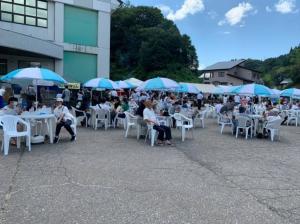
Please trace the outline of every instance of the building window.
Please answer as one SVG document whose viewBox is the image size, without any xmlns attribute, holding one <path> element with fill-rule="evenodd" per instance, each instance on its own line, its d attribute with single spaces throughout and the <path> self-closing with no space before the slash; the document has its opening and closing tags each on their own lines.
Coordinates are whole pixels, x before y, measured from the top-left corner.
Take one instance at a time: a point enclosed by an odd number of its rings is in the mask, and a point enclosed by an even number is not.
<svg viewBox="0 0 300 224">
<path fill-rule="evenodd" d="M 224 77 L 225 76 L 225 72 L 218 72 L 218 77 Z"/>
<path fill-rule="evenodd" d="M 7 60 L 5 59 L 0 59 L 0 76 L 6 75 L 7 73 Z"/>
<path fill-rule="evenodd" d="M 25 61 L 22 60 L 18 61 L 18 67 L 19 69 L 31 67 L 36 67 L 41 68 L 41 63 L 39 62 Z"/>
<path fill-rule="evenodd" d="M 48 24 L 48 4 L 46 0 L 0 0 L 0 20 L 3 21 L 16 23 L 47 28 Z"/>
<path fill-rule="evenodd" d="M 211 78 L 211 73 L 204 73 L 204 79 L 208 80 L 209 79 Z"/>
</svg>

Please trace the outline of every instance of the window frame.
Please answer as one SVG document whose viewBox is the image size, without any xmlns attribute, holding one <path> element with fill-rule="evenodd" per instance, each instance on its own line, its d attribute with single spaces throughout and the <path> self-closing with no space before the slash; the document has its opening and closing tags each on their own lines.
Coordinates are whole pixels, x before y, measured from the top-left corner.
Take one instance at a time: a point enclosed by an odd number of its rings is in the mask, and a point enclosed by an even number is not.
<svg viewBox="0 0 300 224">
<path fill-rule="evenodd" d="M 223 71 L 219 71 L 218 73 L 218 77 L 222 78 L 225 77 L 225 72 Z"/>
<path fill-rule="evenodd" d="M 49 7 L 48 2 L 47 0 L 35 0 L 36 3 L 35 6 L 26 5 L 26 0 L 24 0 L 24 4 L 21 4 L 14 1 L 18 1 L 16 0 L 10 0 L 12 1 L 6 0 L 0 0 L 0 21 L 6 22 L 10 22 L 12 23 L 25 25 L 37 27 L 42 28 L 48 28 L 48 16 L 49 10 L 48 12 Z M 1 3 L 7 3 L 12 5 L 12 12 L 4 11 L 2 11 L 1 7 Z M 20 6 L 24 7 L 24 14 L 14 12 L 14 6 Z M 14 15 L 21 16 L 25 17 L 23 23 L 15 22 Z M 13 20 L 9 21 L 2 19 L 2 13 L 5 14 L 10 14 Z M 26 9 L 28 8 L 33 9 L 35 12 L 35 16 L 29 15 L 26 14 Z M 42 10 L 47 12 L 47 16 L 43 18 L 43 17 L 38 16 L 38 10 Z M 33 19 L 35 19 L 35 25 L 29 24 L 26 23 L 26 19 L 27 17 Z M 38 6 L 38 2 L 42 2 L 46 3 L 46 8 L 41 8 Z M 42 20 L 46 21 L 46 26 L 39 26 L 38 20 Z"/>
</svg>

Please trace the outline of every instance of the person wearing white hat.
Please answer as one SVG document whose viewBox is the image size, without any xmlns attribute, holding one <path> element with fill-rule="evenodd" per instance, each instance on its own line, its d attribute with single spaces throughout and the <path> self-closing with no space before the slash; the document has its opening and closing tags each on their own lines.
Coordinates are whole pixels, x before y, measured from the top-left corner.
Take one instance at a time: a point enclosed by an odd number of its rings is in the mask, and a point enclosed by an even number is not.
<svg viewBox="0 0 300 224">
<path fill-rule="evenodd" d="M 76 139 L 76 137 L 71 127 L 72 121 L 72 116 L 69 111 L 67 107 L 63 105 L 63 99 L 61 98 L 56 98 L 56 107 L 54 110 L 54 114 L 57 119 L 57 123 L 54 141 L 54 143 L 57 143 L 59 139 L 59 135 L 62 127 L 66 127 L 64 128 L 70 133 L 71 137 L 71 141 L 77 140 Z"/>
</svg>

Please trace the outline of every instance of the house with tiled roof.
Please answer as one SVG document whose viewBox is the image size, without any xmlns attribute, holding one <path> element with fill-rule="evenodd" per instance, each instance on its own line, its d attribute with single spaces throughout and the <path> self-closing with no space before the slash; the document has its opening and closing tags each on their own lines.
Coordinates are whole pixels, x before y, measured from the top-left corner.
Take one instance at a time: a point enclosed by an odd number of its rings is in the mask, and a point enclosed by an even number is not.
<svg viewBox="0 0 300 224">
<path fill-rule="evenodd" d="M 207 67 L 201 71 L 202 75 L 200 76 L 205 84 L 224 85 L 237 85 L 253 83 L 262 83 L 260 72 L 252 69 L 246 68 L 245 65 L 246 60 L 233 60 L 231 61 L 219 62 L 210 66 Z"/>
</svg>

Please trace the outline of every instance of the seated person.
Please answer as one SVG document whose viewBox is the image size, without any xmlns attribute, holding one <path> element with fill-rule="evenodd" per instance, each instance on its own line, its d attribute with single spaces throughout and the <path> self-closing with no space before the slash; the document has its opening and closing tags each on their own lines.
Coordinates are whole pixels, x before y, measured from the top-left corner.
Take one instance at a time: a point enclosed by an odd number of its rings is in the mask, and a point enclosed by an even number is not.
<svg viewBox="0 0 300 224">
<path fill-rule="evenodd" d="M 128 111 L 129 109 L 129 105 L 127 99 L 128 98 L 123 98 L 123 100 L 121 104 L 119 104 L 115 110 L 118 115 L 119 118 L 125 118 L 126 116 L 124 112 Z"/>
<path fill-rule="evenodd" d="M 138 108 L 138 104 L 136 102 L 133 98 L 130 98 L 129 104 L 130 108 L 134 109 Z"/>
<path fill-rule="evenodd" d="M 102 109 L 110 111 L 111 109 L 111 107 L 106 103 L 106 99 L 105 98 L 101 98 L 100 100 L 100 104 L 99 102 L 98 106 L 101 110 Z"/>
<path fill-rule="evenodd" d="M 18 106 L 18 99 L 13 97 L 10 97 L 8 101 L 8 105 L 4 106 L 2 110 L 4 114 L 9 115 L 17 115 L 21 113 L 21 109 Z"/>
<path fill-rule="evenodd" d="M 232 111 L 234 110 L 234 106 L 235 106 L 234 102 L 229 99 L 229 102 L 228 102 L 224 105 L 223 106 L 220 110 L 221 115 L 222 114 L 227 112 Z"/>
<path fill-rule="evenodd" d="M 165 125 L 160 125 L 158 121 L 154 112 L 152 102 L 150 101 L 146 101 L 145 104 L 145 108 L 143 112 L 143 118 L 145 122 L 149 125 L 153 125 L 153 129 L 157 131 L 158 131 L 158 145 L 162 145 L 164 143 L 164 139 L 167 145 L 172 145 L 172 143 L 170 141 L 172 137 L 171 136 L 171 131 L 170 127 L 164 126 Z"/>
<path fill-rule="evenodd" d="M 299 107 L 295 101 L 291 107 L 291 110 L 299 110 Z"/>
<path fill-rule="evenodd" d="M 82 101 L 78 101 L 76 105 L 76 109 L 80 110 L 79 111 L 75 111 L 75 116 L 77 117 L 84 116 L 84 113 L 83 113 L 84 111 L 87 117 L 87 122 L 88 122 L 91 116 L 90 112 L 89 114 L 88 111 L 88 104 L 87 104 Z M 86 123 L 86 119 L 83 119 L 81 122 L 81 126 L 85 126 L 86 125 L 85 121 Z M 81 112 L 82 110 L 83 112 Z"/>
<path fill-rule="evenodd" d="M 136 111 L 135 115 L 141 117 L 143 117 L 143 112 L 145 108 L 145 103 L 144 105 L 145 101 L 140 101 L 139 106 Z"/>
<path fill-rule="evenodd" d="M 246 111 L 246 107 L 242 104 L 240 104 L 239 108 L 239 112 L 240 114 L 244 114 Z"/>
<path fill-rule="evenodd" d="M 59 137 L 60 132 L 62 127 L 66 127 L 65 128 L 69 133 L 71 136 L 71 141 L 77 140 L 76 139 L 76 137 L 71 127 L 72 121 L 72 116 L 69 111 L 67 107 L 63 105 L 63 99 L 61 98 L 57 98 L 56 101 L 56 107 L 54 110 L 54 114 L 57 120 L 56 132 L 55 133 L 54 143 L 58 143 Z"/>
<path fill-rule="evenodd" d="M 18 106 L 18 99 L 14 97 L 10 97 L 8 101 L 8 105 L 7 105 L 1 109 L 4 115 L 12 115 L 16 116 L 22 113 L 21 109 Z M 23 128 L 19 123 L 17 126 L 17 130 L 20 131 L 22 131 L 22 127 Z M 13 138 L 11 143 L 14 145 L 16 145 L 16 140 L 17 139 Z M 2 125 L 1 128 L 2 130 Z"/>
<path fill-rule="evenodd" d="M 219 114 L 221 109 L 223 106 L 223 104 L 221 104 L 221 100 L 220 102 L 219 100 L 215 106 L 215 110 L 217 114 Z"/>
<path fill-rule="evenodd" d="M 140 125 L 141 129 L 141 136 L 145 136 L 146 130 L 147 129 L 146 125 L 147 125 L 145 121 L 143 119 L 143 112 L 145 108 L 144 101 L 140 101 L 142 102 L 139 102 L 139 106 L 136 111 L 135 114 L 137 118 L 137 124 Z"/>
<path fill-rule="evenodd" d="M 33 102 L 29 108 L 27 108 L 27 111 L 32 112 L 34 112 L 41 109 L 43 106 L 43 105 L 37 102 Z"/>
</svg>

